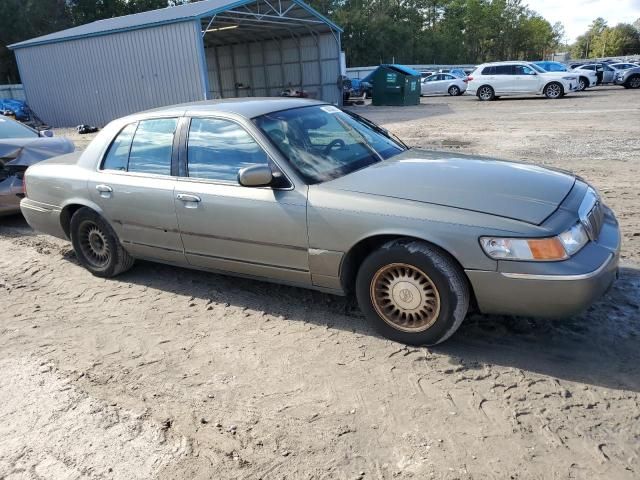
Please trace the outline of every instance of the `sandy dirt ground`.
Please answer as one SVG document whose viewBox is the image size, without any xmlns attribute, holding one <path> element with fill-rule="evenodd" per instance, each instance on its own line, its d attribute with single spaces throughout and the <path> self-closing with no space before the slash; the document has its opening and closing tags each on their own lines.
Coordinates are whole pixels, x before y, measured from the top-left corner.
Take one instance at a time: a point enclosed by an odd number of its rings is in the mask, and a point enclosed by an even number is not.
<svg viewBox="0 0 640 480">
<path fill-rule="evenodd" d="M 586 312 L 569 320 L 550 321 L 471 315 L 452 339 L 438 348 L 408 348 L 376 336 L 350 300 L 303 290 L 140 262 L 129 272 L 113 280 L 96 279 L 79 266 L 68 243 L 33 233 L 19 216 L 0 220 L 0 479 L 385 479 L 639 479 L 640 470 L 640 93 L 611 86 L 557 100 L 511 99 L 483 104 L 470 97 L 425 98 L 421 106 L 401 109 L 358 107 L 357 111 L 381 123 L 414 146 L 522 160 L 569 169 L 592 181 L 617 213 L 624 235 L 622 276 L 611 292 Z M 90 137 L 75 137 L 82 146 Z"/>
</svg>

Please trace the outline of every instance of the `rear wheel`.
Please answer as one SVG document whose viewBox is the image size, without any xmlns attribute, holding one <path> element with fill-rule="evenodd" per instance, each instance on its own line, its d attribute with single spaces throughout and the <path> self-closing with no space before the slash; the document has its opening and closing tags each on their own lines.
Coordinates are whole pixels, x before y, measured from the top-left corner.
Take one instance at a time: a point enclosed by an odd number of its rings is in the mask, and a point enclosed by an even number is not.
<svg viewBox="0 0 640 480">
<path fill-rule="evenodd" d="M 391 241 L 369 255 L 359 269 L 356 281 L 356 293 L 360 307 L 368 319 L 381 334 L 395 341 L 415 345 L 433 345 L 445 341 L 456 331 L 466 315 L 469 304 L 470 292 L 466 278 L 459 266 L 442 250 L 423 242 L 408 239 Z"/>
<path fill-rule="evenodd" d="M 482 101 L 489 101 L 494 99 L 495 97 L 495 93 L 492 87 L 486 85 L 481 87 L 477 90 L 477 94 L 478 98 Z"/>
<path fill-rule="evenodd" d="M 85 207 L 75 212 L 71 220 L 70 229 L 72 243 L 77 257 L 80 263 L 93 274 L 100 277 L 113 277 L 131 268 L 134 262 L 133 258 L 124 250 L 111 226 L 98 214 L 94 211 Z"/>
<path fill-rule="evenodd" d="M 449 87 L 448 91 L 449 95 L 453 96 L 457 96 L 460 95 L 460 91 L 459 87 L 453 85 Z"/>
<path fill-rule="evenodd" d="M 562 97 L 564 93 L 562 85 L 556 82 L 552 82 L 545 86 L 544 91 L 544 95 L 549 99 L 558 99 Z"/>
<path fill-rule="evenodd" d="M 628 88 L 635 89 L 640 88 L 640 75 L 638 74 L 634 74 L 636 75 L 633 75 L 627 80 L 625 84 Z"/>
</svg>

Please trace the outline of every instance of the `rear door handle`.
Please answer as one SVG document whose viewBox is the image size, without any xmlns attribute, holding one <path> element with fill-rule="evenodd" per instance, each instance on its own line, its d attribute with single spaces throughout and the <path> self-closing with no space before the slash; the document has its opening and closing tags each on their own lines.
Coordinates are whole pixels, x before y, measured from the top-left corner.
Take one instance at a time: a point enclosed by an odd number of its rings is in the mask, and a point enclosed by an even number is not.
<svg viewBox="0 0 640 480">
<path fill-rule="evenodd" d="M 185 202 L 192 202 L 197 203 L 201 202 L 201 198 L 200 197 L 196 195 L 180 193 L 181 194 L 177 194 L 177 199 L 182 201 Z"/>
<path fill-rule="evenodd" d="M 96 185 L 96 189 L 99 193 L 101 198 L 110 198 L 113 191 L 112 187 L 102 184 L 98 184 L 100 185 Z"/>
</svg>

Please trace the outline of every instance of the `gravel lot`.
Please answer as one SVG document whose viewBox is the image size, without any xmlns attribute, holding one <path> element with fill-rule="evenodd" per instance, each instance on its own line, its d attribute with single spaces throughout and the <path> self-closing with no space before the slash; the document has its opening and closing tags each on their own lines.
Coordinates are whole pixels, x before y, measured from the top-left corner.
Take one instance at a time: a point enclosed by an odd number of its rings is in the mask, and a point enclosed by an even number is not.
<svg viewBox="0 0 640 480">
<path fill-rule="evenodd" d="M 19 216 L 0 220 L 0 479 L 54 478 L 155 479 L 382 479 L 577 478 L 638 479 L 640 470 L 640 92 L 614 87 L 602 87 L 557 101 L 534 98 L 481 103 L 470 97 L 425 98 L 421 107 L 395 108 L 355 107 L 357 111 L 389 128 L 414 146 L 515 159 L 572 170 L 593 182 L 617 213 L 624 233 L 622 278 L 605 298 L 579 317 L 560 322 L 498 317 L 471 316 L 449 342 L 437 348 L 407 348 L 376 336 L 349 300 L 313 292 L 141 262 L 131 271 L 114 280 L 96 279 L 78 265 L 68 243 L 33 233 Z M 83 147 L 91 136 L 73 138 Z"/>
</svg>

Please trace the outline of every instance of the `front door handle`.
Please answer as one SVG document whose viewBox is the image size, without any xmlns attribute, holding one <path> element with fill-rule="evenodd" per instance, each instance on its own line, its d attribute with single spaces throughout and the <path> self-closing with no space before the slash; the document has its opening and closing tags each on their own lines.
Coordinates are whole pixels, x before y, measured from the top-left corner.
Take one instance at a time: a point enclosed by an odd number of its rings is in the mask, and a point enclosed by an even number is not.
<svg viewBox="0 0 640 480">
<path fill-rule="evenodd" d="M 200 197 L 196 195 L 180 193 L 181 194 L 177 194 L 177 199 L 182 201 L 185 202 L 190 202 L 197 203 L 201 202 L 201 198 Z"/>
<path fill-rule="evenodd" d="M 96 185 L 96 189 L 99 193 L 101 198 L 110 198 L 113 191 L 112 187 L 102 184 L 98 184 L 100 185 Z"/>
</svg>

